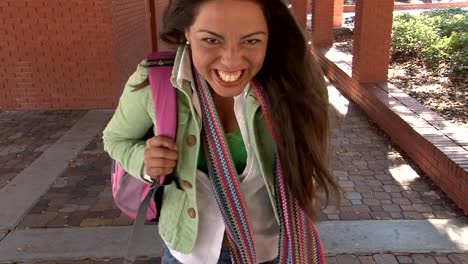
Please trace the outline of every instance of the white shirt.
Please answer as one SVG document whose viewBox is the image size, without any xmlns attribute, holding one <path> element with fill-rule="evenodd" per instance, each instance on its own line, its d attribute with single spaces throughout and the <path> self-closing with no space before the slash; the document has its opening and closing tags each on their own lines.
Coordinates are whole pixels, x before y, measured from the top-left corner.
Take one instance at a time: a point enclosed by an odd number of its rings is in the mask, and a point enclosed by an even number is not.
<svg viewBox="0 0 468 264">
<path fill-rule="evenodd" d="M 247 153 L 247 160 L 246 167 L 240 177 L 240 187 L 246 207 L 257 255 L 257 263 L 273 260 L 277 257 L 277 251 L 279 235 L 279 227 L 273 211 L 264 180 L 261 174 L 260 168 L 249 139 L 246 120 L 246 96 L 251 86 L 247 86 L 244 92 L 234 98 L 234 110 L 240 129 Z M 207 175 L 198 169 L 196 179 L 196 193 L 199 219 L 198 234 L 194 247 L 191 253 L 187 255 L 175 251 L 169 248 L 172 255 L 178 260 L 183 263 L 196 264 L 216 264 L 219 258 L 225 231 L 225 226 L 213 192 L 211 184 Z M 177 79 L 177 83 L 181 84 L 183 80 L 187 80 L 194 84 L 191 70 L 190 57 L 186 49 L 183 53 Z M 193 101 L 197 113 L 201 116 L 197 94 L 194 89 L 193 96 Z"/>
</svg>

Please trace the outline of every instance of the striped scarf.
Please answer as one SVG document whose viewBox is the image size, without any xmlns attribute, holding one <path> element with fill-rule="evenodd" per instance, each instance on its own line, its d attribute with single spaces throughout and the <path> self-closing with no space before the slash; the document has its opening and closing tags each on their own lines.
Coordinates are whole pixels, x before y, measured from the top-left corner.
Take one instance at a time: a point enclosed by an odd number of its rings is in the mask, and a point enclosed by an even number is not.
<svg viewBox="0 0 468 264">
<path fill-rule="evenodd" d="M 202 110 L 202 116 L 204 124 L 204 132 L 207 148 L 205 152 L 209 169 L 209 175 L 213 190 L 226 227 L 230 248 L 232 263 L 237 264 L 256 264 L 255 246 L 245 204 L 240 190 L 238 176 L 227 143 L 224 132 L 211 95 L 209 84 L 193 69 L 198 94 Z M 282 264 L 325 264 L 325 259 L 319 235 L 313 223 L 299 205 L 297 201 L 292 195 L 284 181 L 278 153 L 275 154 L 275 171 L 274 180 L 276 204 L 280 222 L 280 228 L 277 263 Z M 251 85 L 260 104 L 271 133 L 274 138 L 268 106 L 265 101 L 262 85 L 252 80 Z"/>
</svg>

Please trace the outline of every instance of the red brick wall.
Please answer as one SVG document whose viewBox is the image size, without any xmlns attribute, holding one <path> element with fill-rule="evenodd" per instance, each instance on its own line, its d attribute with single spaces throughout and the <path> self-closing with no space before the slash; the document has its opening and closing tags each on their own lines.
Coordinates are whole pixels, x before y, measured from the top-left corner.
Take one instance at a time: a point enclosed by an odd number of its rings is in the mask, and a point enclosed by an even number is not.
<svg viewBox="0 0 468 264">
<path fill-rule="evenodd" d="M 334 1 L 326 0 L 314 0 L 312 3 L 312 40 L 315 46 L 320 47 L 327 47 L 333 45 L 333 35 L 334 7 Z"/>
<path fill-rule="evenodd" d="M 150 29 L 148 0 L 111 0 L 112 32 L 112 42 L 114 46 L 116 66 L 118 77 L 117 87 L 113 87 L 113 91 L 121 91 L 128 78 L 135 70 L 138 63 L 146 57 L 147 53 L 151 51 L 151 36 Z"/>
<path fill-rule="evenodd" d="M 131 9 L 134 4 L 140 6 L 146 0 L 130 1 L 119 1 L 122 7 L 127 2 L 126 8 L 111 9 L 120 6 L 110 0 L 1 0 L 0 5 L 0 34 L 2 38 L 0 48 L 0 81 L 2 85 L 0 95 L 0 110 L 53 109 L 76 109 L 109 108 L 115 106 L 120 90 L 122 76 L 130 71 L 128 65 L 136 62 L 123 60 L 133 55 L 140 56 L 138 52 L 131 52 L 137 50 L 144 55 L 147 47 L 147 39 L 142 38 L 141 29 L 133 35 L 119 32 L 127 30 L 135 30 L 135 27 L 128 26 L 121 29 L 111 25 L 119 23 L 123 24 L 127 22 L 131 25 L 136 24 L 135 20 L 144 19 L 144 14 L 138 14 L 142 8 L 126 13 L 122 9 Z M 130 40 L 134 41 L 127 45 L 120 44 Z"/>
</svg>

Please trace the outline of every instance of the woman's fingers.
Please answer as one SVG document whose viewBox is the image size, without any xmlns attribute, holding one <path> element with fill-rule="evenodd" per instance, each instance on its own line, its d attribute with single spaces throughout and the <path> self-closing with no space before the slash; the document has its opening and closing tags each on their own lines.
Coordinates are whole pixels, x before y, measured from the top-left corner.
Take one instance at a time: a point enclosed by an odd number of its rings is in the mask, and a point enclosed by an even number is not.
<svg viewBox="0 0 468 264">
<path fill-rule="evenodd" d="M 146 143 L 146 147 L 144 157 L 144 161 L 146 172 L 151 178 L 155 179 L 161 176 L 169 174 L 173 172 L 178 156 L 177 148 L 175 143 L 172 139 L 165 137 L 159 136 L 155 136 L 155 137 L 148 139 Z"/>
<path fill-rule="evenodd" d="M 162 147 L 173 150 L 177 150 L 177 148 L 176 144 L 174 140 L 170 138 L 162 136 L 154 136 L 146 141 L 147 148 L 150 147 L 150 148 L 157 147 L 155 148 Z"/>
</svg>

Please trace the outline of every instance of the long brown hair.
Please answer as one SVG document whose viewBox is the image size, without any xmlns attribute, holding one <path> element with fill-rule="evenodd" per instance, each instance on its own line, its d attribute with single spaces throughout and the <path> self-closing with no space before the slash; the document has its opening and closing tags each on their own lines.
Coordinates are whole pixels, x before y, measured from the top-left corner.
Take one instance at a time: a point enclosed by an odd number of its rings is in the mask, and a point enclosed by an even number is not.
<svg viewBox="0 0 468 264">
<path fill-rule="evenodd" d="M 329 170 L 329 143 L 328 95 L 322 71 L 317 62 L 311 55 L 303 33 L 285 4 L 280 0 L 253 0 L 262 6 L 269 30 L 269 37 L 266 56 L 264 63 L 256 78 L 265 88 L 265 98 L 271 109 L 271 118 L 277 146 L 285 180 L 294 197 L 298 200 L 300 205 L 312 219 L 316 219 L 315 202 L 321 192 L 324 191 L 327 202 L 332 195 L 338 194 L 339 188 Z M 182 44 L 186 43 L 185 32 L 193 23 L 197 15 L 200 4 L 208 0 L 172 0 L 169 5 L 164 15 L 163 22 L 164 26 L 160 36 L 162 40 L 172 44 Z"/>
</svg>

